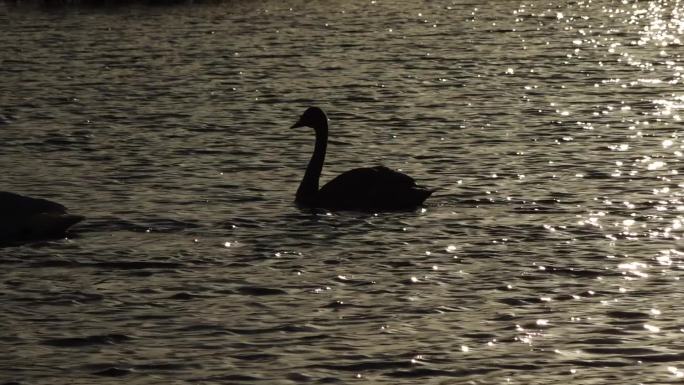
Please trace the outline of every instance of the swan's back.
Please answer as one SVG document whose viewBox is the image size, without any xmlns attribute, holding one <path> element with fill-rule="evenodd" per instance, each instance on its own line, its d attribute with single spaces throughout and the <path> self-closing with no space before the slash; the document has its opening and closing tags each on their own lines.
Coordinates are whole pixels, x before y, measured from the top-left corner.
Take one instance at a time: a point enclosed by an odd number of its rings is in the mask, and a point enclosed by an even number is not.
<svg viewBox="0 0 684 385">
<path fill-rule="evenodd" d="M 357 168 L 346 172 L 336 177 L 321 188 L 318 193 L 318 206 L 336 209 L 381 210 L 405 210 L 412 209 L 420 205 L 431 195 L 433 191 L 417 185 L 412 177 L 383 166 L 377 166 L 369 168 Z"/>
<path fill-rule="evenodd" d="M 84 219 L 84 217 L 67 213 L 67 208 L 58 203 L 43 199 L 29 197 L 7 192 L 0 192 L 0 238 L 0 243 L 10 243 L 63 236 L 68 228 Z"/>
</svg>

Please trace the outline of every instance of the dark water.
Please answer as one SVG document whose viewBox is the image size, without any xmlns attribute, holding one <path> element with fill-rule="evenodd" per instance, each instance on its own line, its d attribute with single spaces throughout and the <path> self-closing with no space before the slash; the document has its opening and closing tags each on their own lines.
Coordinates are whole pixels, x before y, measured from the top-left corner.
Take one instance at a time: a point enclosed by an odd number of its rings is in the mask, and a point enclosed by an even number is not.
<svg viewBox="0 0 684 385">
<path fill-rule="evenodd" d="M 684 375 L 682 284 L 683 179 L 678 175 L 682 160 L 684 1 L 576 1 L 440 1 L 406 2 L 372 1 L 251 1 L 175 7 L 43 7 L 0 4 L 0 189 L 53 199 L 88 217 L 69 239 L 0 249 L 0 383 L 43 384 L 348 384 L 680 384 Z M 293 197 L 314 143 L 311 131 L 288 129 L 305 107 L 316 104 L 329 111 L 332 137 L 322 182 L 349 168 L 380 163 L 404 170 L 423 184 L 439 189 L 422 211 L 376 215 L 303 210 L 292 205 Z"/>
</svg>

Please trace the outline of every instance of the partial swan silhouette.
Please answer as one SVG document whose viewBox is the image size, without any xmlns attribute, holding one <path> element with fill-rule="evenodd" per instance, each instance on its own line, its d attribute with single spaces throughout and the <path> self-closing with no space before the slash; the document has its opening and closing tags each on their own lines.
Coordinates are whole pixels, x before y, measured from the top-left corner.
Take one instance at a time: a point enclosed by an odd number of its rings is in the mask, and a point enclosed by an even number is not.
<svg viewBox="0 0 684 385">
<path fill-rule="evenodd" d="M 64 236 L 68 228 L 81 221 L 84 217 L 67 213 L 67 209 L 61 204 L 44 199 L 33 198 L 13 193 L 0 191 L 0 244 L 18 243 L 42 239 L 56 238 Z"/>
<path fill-rule="evenodd" d="M 319 107 L 309 107 L 291 128 L 307 126 L 314 129 L 316 138 L 314 151 L 303 178 L 296 193 L 295 203 L 303 206 L 341 210 L 382 211 L 409 210 L 414 209 L 419 206 L 431 195 L 434 190 L 416 185 L 414 179 L 407 175 L 382 166 L 367 168 L 356 168 L 339 175 L 319 189 L 319 180 L 325 159 L 328 137 L 328 120 L 324 112 Z"/>
</svg>

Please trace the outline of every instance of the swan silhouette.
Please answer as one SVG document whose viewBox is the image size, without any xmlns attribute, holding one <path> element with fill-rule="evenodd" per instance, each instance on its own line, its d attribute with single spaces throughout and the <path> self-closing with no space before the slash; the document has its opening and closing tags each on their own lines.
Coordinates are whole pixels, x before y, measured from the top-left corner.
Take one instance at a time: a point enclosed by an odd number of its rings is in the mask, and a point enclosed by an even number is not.
<svg viewBox="0 0 684 385">
<path fill-rule="evenodd" d="M 304 176 L 296 193 L 295 203 L 303 206 L 341 210 L 382 211 L 411 210 L 419 206 L 435 191 L 415 184 L 414 179 L 407 175 L 382 166 L 366 168 L 356 168 L 339 175 L 319 189 L 319 180 L 325 159 L 328 137 L 328 120 L 323 110 L 317 107 L 310 107 L 303 113 L 299 119 L 291 128 L 302 127 L 306 126 L 315 129 L 315 147 Z"/>
<path fill-rule="evenodd" d="M 0 191 L 0 244 L 20 243 L 35 240 L 53 238 L 64 236 L 68 228 L 84 219 L 84 217 L 67 213 L 67 209 L 61 204 L 44 199 L 33 198 L 13 193 Z"/>
</svg>

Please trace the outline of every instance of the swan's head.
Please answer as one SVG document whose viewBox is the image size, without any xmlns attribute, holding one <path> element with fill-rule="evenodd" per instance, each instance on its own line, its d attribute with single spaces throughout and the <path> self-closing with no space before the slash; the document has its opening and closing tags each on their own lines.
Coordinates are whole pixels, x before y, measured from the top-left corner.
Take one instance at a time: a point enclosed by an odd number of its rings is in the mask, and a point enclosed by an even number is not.
<svg viewBox="0 0 684 385">
<path fill-rule="evenodd" d="M 327 129 L 327 117 L 323 111 L 323 110 L 317 107 L 309 107 L 301 116 L 299 119 L 291 128 L 301 127 L 305 126 L 313 128 L 317 130 L 325 128 Z"/>
</svg>

